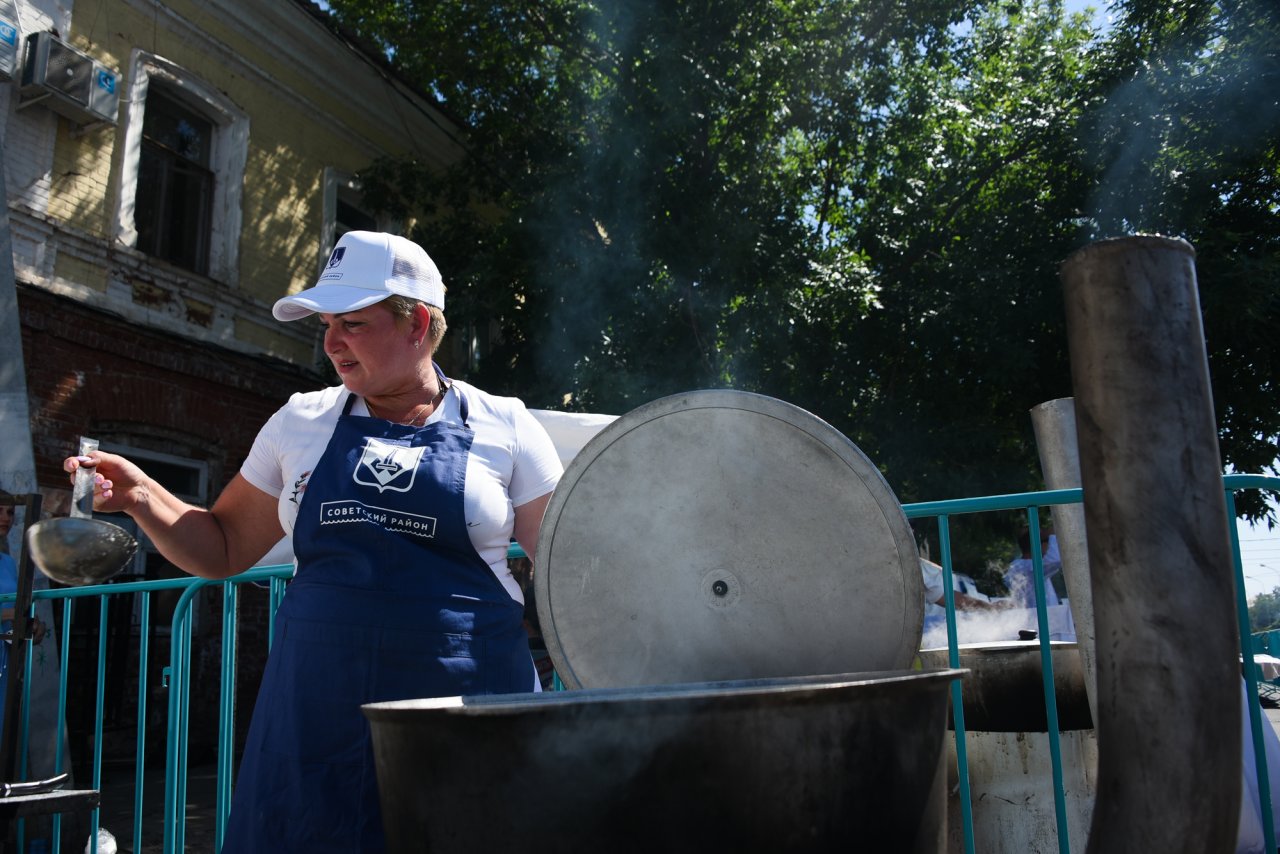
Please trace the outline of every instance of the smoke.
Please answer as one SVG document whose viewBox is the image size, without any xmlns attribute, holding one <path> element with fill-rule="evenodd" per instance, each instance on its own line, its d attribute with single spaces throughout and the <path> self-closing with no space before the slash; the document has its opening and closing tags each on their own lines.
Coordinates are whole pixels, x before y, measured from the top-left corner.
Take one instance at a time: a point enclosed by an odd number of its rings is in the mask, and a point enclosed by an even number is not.
<svg viewBox="0 0 1280 854">
<path fill-rule="evenodd" d="M 1094 197 L 1086 208 L 1086 218 L 1094 238 L 1141 232 L 1184 235 L 1192 231 L 1200 216 L 1231 190 L 1224 182 L 1237 170 L 1258 162 L 1280 131 L 1280 63 L 1267 33 L 1276 31 L 1275 8 L 1248 2 L 1220 9 L 1212 22 L 1166 42 L 1158 53 L 1137 64 L 1129 77 L 1113 89 L 1092 118 L 1090 167 L 1100 177 Z M 1142 38 L 1141 29 L 1119 34 L 1116 39 Z"/>
</svg>

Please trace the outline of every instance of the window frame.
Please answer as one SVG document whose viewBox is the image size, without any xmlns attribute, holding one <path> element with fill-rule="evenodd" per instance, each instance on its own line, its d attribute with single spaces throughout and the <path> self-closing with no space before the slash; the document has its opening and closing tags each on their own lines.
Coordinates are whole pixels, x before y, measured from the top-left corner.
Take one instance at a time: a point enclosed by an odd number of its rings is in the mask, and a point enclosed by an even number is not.
<svg viewBox="0 0 1280 854">
<path fill-rule="evenodd" d="M 330 166 L 324 168 L 323 185 L 321 248 L 318 260 L 317 275 L 323 273 L 329 256 L 337 242 L 338 204 L 340 200 L 374 219 L 376 223 L 376 230 L 401 235 L 403 223 L 384 214 L 372 214 L 364 207 L 362 190 L 358 179 L 351 173 Z"/>
<path fill-rule="evenodd" d="M 149 223 L 154 229 L 153 239 L 158 245 L 144 251 L 153 256 L 169 260 L 175 265 L 207 276 L 210 252 L 210 236 L 212 229 L 213 195 L 219 178 L 210 168 L 211 148 L 215 127 L 203 114 L 190 108 L 185 102 L 157 89 L 148 91 L 148 103 L 154 107 L 158 95 L 167 103 L 165 108 L 181 110 L 183 121 L 188 116 L 206 127 L 210 150 L 202 152 L 202 159 L 196 160 L 147 134 L 145 115 L 139 166 L 140 174 L 147 172 L 143 157 L 159 171 L 159 186 L 155 199 L 157 209 Z M 175 181 L 196 183 L 200 192 L 182 194 L 178 207 L 195 216 L 200 232 L 194 235 L 195 250 L 190 265 L 173 260 L 174 248 L 184 246 L 185 230 L 173 227 L 175 209 L 172 205 L 178 197 L 167 189 Z M 138 243 L 142 244 L 145 223 L 136 222 L 143 187 L 139 187 L 134 196 L 135 208 L 135 225 L 138 230 Z"/>
<path fill-rule="evenodd" d="M 208 239 L 207 277 L 233 286 L 238 285 L 239 239 L 242 219 L 241 204 L 249 134 L 249 117 L 224 94 L 171 61 L 150 52 L 135 49 L 131 55 L 129 80 L 122 120 L 122 151 L 114 226 L 116 242 L 137 249 L 135 206 L 143 139 L 143 124 L 147 94 L 153 80 L 164 87 L 166 95 L 204 117 L 213 124 L 209 168 L 215 176 Z"/>
</svg>

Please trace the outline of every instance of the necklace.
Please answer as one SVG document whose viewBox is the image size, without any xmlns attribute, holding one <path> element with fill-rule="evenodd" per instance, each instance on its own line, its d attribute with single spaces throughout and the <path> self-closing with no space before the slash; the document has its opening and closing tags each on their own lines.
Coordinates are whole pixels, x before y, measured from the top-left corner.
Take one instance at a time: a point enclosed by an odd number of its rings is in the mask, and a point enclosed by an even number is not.
<svg viewBox="0 0 1280 854">
<path fill-rule="evenodd" d="M 401 426 L 422 426 L 419 421 L 425 422 L 426 419 L 443 398 L 446 388 L 441 387 L 428 402 L 417 407 L 407 420 L 401 421 L 389 418 L 382 419 Z M 375 417 L 381 417 L 375 412 L 375 408 L 366 398 L 366 406 Z"/>
</svg>

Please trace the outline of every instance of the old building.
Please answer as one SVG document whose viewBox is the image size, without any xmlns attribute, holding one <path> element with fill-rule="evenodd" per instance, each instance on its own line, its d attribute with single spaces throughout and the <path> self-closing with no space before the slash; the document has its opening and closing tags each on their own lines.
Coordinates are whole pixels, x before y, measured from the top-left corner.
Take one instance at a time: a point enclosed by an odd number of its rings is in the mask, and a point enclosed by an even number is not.
<svg viewBox="0 0 1280 854">
<path fill-rule="evenodd" d="M 0 125 L 21 341 L 0 345 L 9 365 L 22 354 L 35 480 L 48 512 L 66 513 L 70 494 L 60 463 L 84 434 L 99 439 L 103 449 L 127 453 L 179 494 L 197 503 L 209 503 L 237 470 L 261 423 L 292 393 L 327 383 L 315 322 L 278 323 L 269 314 L 273 301 L 312 283 L 338 233 L 357 227 L 404 231 L 405 224 L 378 220 L 364 205 L 354 176 L 381 155 L 409 155 L 427 164 L 445 164 L 460 155 L 460 128 L 432 99 L 400 79 L 375 52 L 356 43 L 306 0 L 0 0 L 0 79 Z M 136 615 L 111 613 L 111 658 L 123 662 L 136 646 Z M 121 578 L 162 578 L 177 573 L 144 542 L 135 563 Z M 108 712 L 125 728 L 132 687 L 118 686 L 108 698 Z M 96 637 L 97 613 L 91 608 L 78 610 L 73 625 Z M 203 631 L 216 638 L 217 599 L 202 604 Z M 250 666 L 240 680 L 241 709 L 251 700 L 258 679 Z M 250 636 L 240 645 L 247 660 L 266 647 Z M 246 615 L 263 606 L 250 593 L 241 605 Z M 165 628 L 163 602 L 152 619 Z M 218 706 L 192 701 L 193 710 Z"/>
</svg>

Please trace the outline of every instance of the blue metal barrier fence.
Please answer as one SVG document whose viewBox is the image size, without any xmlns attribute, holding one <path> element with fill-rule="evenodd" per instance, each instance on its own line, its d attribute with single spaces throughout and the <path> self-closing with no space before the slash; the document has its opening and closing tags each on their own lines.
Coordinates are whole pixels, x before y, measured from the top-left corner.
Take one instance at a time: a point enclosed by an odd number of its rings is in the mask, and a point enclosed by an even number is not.
<svg viewBox="0 0 1280 854">
<path fill-rule="evenodd" d="M 258 567 L 225 582 L 188 578 L 35 591 L 33 611 L 46 604 L 60 610 L 58 641 L 60 682 L 56 710 L 40 709 L 40 715 L 54 714 L 55 733 L 67 731 L 68 668 L 74 607 L 97 601 L 99 611 L 94 699 L 96 710 L 90 788 L 101 788 L 103 760 L 103 708 L 106 686 L 107 611 L 111 597 L 137 596 L 136 619 L 138 627 L 135 772 L 130 850 L 140 851 L 147 834 L 162 834 L 164 854 L 185 852 L 194 611 L 191 605 L 204 588 L 219 587 L 222 597 L 220 675 L 216 761 L 215 848 L 220 848 L 229 806 L 234 769 L 235 693 L 240 593 L 246 583 L 268 588 L 268 640 L 273 633 L 275 612 L 284 595 L 292 565 Z M 951 520 L 955 516 L 994 512 L 1025 512 L 1031 536 L 1036 590 L 1044 585 L 1043 557 L 1039 547 L 1039 509 L 1081 502 L 1081 490 L 1073 489 L 1003 495 L 903 505 L 908 519 L 936 521 L 943 569 L 950 667 L 960 667 L 955 612 Z M 168 700 L 163 810 L 160 829 L 144 826 L 144 798 L 156 796 L 145 787 L 147 733 L 152 596 L 165 591 L 181 591 L 169 628 L 170 659 L 162 674 Z M 1253 657 L 1255 651 L 1280 651 L 1280 631 L 1251 639 L 1239 544 L 1233 523 L 1230 527 L 1237 596 L 1241 647 L 1250 705 L 1249 714 L 1257 766 L 1267 850 L 1276 851 L 1262 733 L 1263 719 L 1258 700 L 1259 684 Z M 1037 612 L 1059 852 L 1069 854 L 1072 848 L 1068 833 L 1048 616 L 1042 599 Z M 964 851 L 969 854 L 976 851 L 960 679 L 951 684 Z M 1280 491 L 1280 478 L 1257 475 L 1229 475 L 1224 478 L 1229 517 L 1235 519 L 1235 492 L 1245 489 Z M 31 678 L 24 680 L 19 772 L 23 780 L 29 775 Z M 89 854 L 97 854 L 98 809 L 90 815 Z M 69 763 L 59 736 L 54 758 L 54 773 L 64 771 Z M 52 853 L 59 854 L 61 817 L 53 817 Z M 31 677 L 34 651 L 30 645 L 23 666 Z M 18 850 L 24 850 L 22 822 L 18 826 Z M 999 850 L 986 841 L 983 851 Z M 510 556 L 524 556 L 515 545 Z M 0 602 L 16 598 L 0 595 Z"/>
</svg>

